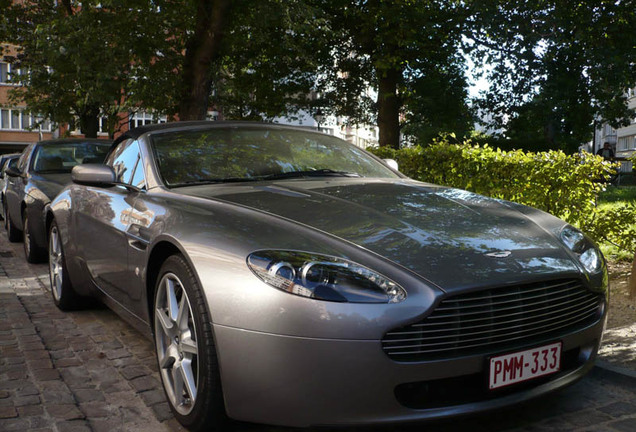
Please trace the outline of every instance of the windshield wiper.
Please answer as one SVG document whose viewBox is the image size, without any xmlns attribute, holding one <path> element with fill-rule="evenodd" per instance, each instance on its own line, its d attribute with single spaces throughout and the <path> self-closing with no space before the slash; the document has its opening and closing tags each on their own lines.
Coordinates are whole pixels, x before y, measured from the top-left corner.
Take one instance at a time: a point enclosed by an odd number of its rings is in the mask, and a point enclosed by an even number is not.
<svg viewBox="0 0 636 432">
<path fill-rule="evenodd" d="M 318 170 L 308 170 L 271 174 L 262 176 L 246 177 L 211 178 L 206 178 L 194 180 L 191 180 L 179 183 L 171 184 L 170 187 L 185 187 L 189 186 L 210 184 L 244 182 L 250 182 L 266 180 L 309 177 L 327 177 L 331 176 L 346 177 L 362 177 L 358 174 L 353 172 L 338 171 L 329 169 L 320 169 Z"/>
<path fill-rule="evenodd" d="M 281 179 L 292 178 L 309 177 L 327 177 L 331 176 L 354 177 L 361 177 L 358 173 L 352 172 L 338 171 L 330 169 L 321 169 L 317 170 L 308 170 L 296 171 L 281 173 L 266 175 L 259 178 L 264 180 Z"/>
<path fill-rule="evenodd" d="M 171 184 L 170 187 L 184 187 L 189 186 L 211 184 L 222 183 L 245 182 L 249 182 L 258 181 L 262 179 L 258 177 L 229 177 L 227 178 L 215 178 L 192 180 L 179 183 Z"/>
</svg>

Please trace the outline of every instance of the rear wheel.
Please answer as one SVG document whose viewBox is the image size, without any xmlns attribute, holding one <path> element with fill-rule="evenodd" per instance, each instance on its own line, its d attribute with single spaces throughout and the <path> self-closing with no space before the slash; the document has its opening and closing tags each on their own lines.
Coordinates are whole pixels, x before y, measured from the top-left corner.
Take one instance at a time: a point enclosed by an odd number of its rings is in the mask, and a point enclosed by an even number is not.
<svg viewBox="0 0 636 432">
<path fill-rule="evenodd" d="M 226 420 L 216 352 L 212 334 L 211 323 L 205 304 L 205 298 L 194 274 L 182 256 L 175 254 L 166 260 L 161 269 L 155 291 L 154 312 L 154 324 L 157 358 L 163 386 L 172 411 L 178 421 L 190 430 L 211 430 L 222 427 Z"/>
<path fill-rule="evenodd" d="M 26 210 L 25 211 L 23 221 L 23 243 L 26 260 L 31 263 L 37 263 L 41 262 L 43 258 L 44 252 L 35 242 L 31 232 L 30 226 Z"/>
<path fill-rule="evenodd" d="M 70 281 L 66 267 L 62 244 L 57 224 L 53 220 L 49 232 L 49 246 L 48 250 L 49 260 L 49 271 L 52 297 L 55 304 L 59 309 L 66 311 L 80 309 L 86 305 L 87 299 L 78 295 L 73 288 Z"/>
<path fill-rule="evenodd" d="M 22 239 L 22 232 L 19 230 L 17 228 L 13 222 L 9 214 L 10 213 L 6 213 L 6 223 L 7 235 L 10 242 L 12 242 L 16 243 L 21 241 Z"/>
</svg>

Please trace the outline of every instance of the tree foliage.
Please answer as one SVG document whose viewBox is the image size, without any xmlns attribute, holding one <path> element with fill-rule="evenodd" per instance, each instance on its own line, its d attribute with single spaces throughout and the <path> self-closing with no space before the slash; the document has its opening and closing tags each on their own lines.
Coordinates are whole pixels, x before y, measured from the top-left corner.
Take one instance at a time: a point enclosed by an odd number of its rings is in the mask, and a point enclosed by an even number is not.
<svg viewBox="0 0 636 432">
<path fill-rule="evenodd" d="M 475 0 L 467 3 L 457 0 L 184 0 L 31 1 L 17 2 L 1 0 L 0 39 L 22 47 L 14 63 L 31 71 L 17 79 L 27 85 L 14 95 L 23 98 L 32 109 L 59 123 L 78 117 L 83 131 L 93 135 L 99 112 L 115 119 L 118 113 L 139 106 L 185 119 L 202 119 L 214 103 L 230 118 L 270 118 L 303 109 L 317 109 L 348 118 L 351 123 L 377 122 L 380 128 L 380 144 L 398 148 L 401 133 L 423 143 L 443 131 L 464 135 L 471 129 L 473 114 L 468 104 L 466 69 L 467 55 L 488 69 L 492 90 L 481 98 L 479 107 L 492 113 L 497 126 L 506 126 L 508 137 L 519 141 L 541 141 L 551 148 L 571 149 L 589 137 L 593 120 L 606 120 L 618 127 L 633 115 L 625 106 L 624 89 L 636 83 L 633 0 L 596 0 L 584 3 L 571 0 Z M 318 101 L 309 96 L 319 94 Z"/>
<path fill-rule="evenodd" d="M 599 0 L 584 2 L 569 0 L 494 1 L 482 0 L 473 4 L 476 12 L 472 19 L 469 48 L 473 50 L 474 58 L 493 66 L 490 74 L 491 90 L 482 97 L 480 107 L 493 114 L 493 126 L 507 128 L 506 136 L 516 140 L 533 140 L 547 143 L 550 147 L 572 151 L 591 138 L 594 121 L 607 121 L 615 127 L 627 124 L 635 113 L 627 107 L 625 90 L 636 83 L 636 45 L 633 38 L 636 25 L 635 3 L 631 0 Z"/>
<path fill-rule="evenodd" d="M 355 0 L 314 0 L 327 14 L 330 26 L 330 43 L 333 48 L 333 62 L 324 66 L 324 98 L 337 115 L 345 115 L 358 122 L 376 121 L 380 129 L 380 144 L 395 148 L 399 146 L 401 126 L 409 126 L 404 130 L 420 138 L 429 137 L 440 130 L 464 132 L 470 128 L 470 117 L 466 108 L 467 86 L 459 47 L 464 16 L 461 12 L 461 2 L 435 0 L 419 1 L 401 0 L 397 1 L 373 0 L 363 2 Z"/>
<path fill-rule="evenodd" d="M 14 69 L 21 68 L 22 74 L 12 76 L 12 81 L 24 85 L 15 89 L 11 95 L 13 103 L 25 102 L 31 111 L 42 115 L 57 123 L 74 123 L 77 118 L 81 129 L 87 136 L 96 136 L 98 131 L 98 117 L 103 114 L 112 120 L 111 128 L 115 127 L 117 113 L 128 109 L 132 99 L 122 97 L 132 93 L 139 72 L 138 65 L 141 60 L 149 58 L 152 53 L 140 48 L 149 38 L 147 33 L 148 23 L 138 11 L 152 9 L 150 3 L 143 0 L 133 0 L 125 4 L 118 2 L 83 1 L 81 7 L 68 0 L 59 3 L 47 2 L 14 2 L 4 7 L 2 39 L 18 46 L 18 54 L 11 59 Z"/>
<path fill-rule="evenodd" d="M 269 119 L 283 115 L 290 115 L 301 109 L 310 110 L 314 108 L 311 95 L 315 92 L 318 70 L 329 58 L 329 50 L 323 39 L 324 18 L 321 11 L 311 7 L 303 1 L 266 0 L 262 1 L 248 1 L 234 12 L 233 23 L 226 34 L 225 45 L 219 59 L 212 69 L 213 85 L 212 103 L 223 109 L 224 118 L 251 120 Z"/>
<path fill-rule="evenodd" d="M 414 179 L 468 190 L 487 196 L 516 202 L 546 211 L 579 227 L 598 241 L 609 242 L 630 252 L 636 247 L 636 213 L 634 204 L 604 209 L 597 205 L 600 192 L 604 190 L 611 176 L 616 172 L 617 164 L 605 161 L 600 157 L 588 153 L 568 155 L 561 151 L 527 152 L 520 150 L 504 151 L 490 147 L 476 145 L 470 141 L 459 142 L 447 136 L 426 147 L 415 146 L 396 150 L 388 148 L 377 148 L 372 151 L 379 157 L 395 159 L 399 163 L 400 171 Z"/>
</svg>

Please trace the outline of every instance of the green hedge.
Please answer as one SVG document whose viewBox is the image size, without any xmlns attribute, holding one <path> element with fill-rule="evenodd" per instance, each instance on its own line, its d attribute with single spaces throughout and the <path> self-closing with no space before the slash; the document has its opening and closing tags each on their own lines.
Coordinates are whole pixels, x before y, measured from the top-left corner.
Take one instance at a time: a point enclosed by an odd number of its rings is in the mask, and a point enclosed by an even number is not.
<svg viewBox="0 0 636 432">
<path fill-rule="evenodd" d="M 544 210 L 581 228 L 601 242 L 621 237 L 620 247 L 636 247 L 636 234 L 630 239 L 621 238 L 622 233 L 628 229 L 630 223 L 636 222 L 636 212 L 632 212 L 631 220 L 628 209 L 616 210 L 611 214 L 601 212 L 597 206 L 598 196 L 616 170 L 618 165 L 604 161 L 599 157 L 588 153 L 567 155 L 561 151 L 527 152 L 520 150 L 504 151 L 490 147 L 475 145 L 469 141 L 461 144 L 450 143 L 445 139 L 441 139 L 426 147 L 413 147 L 396 150 L 388 148 L 372 148 L 372 152 L 382 158 L 391 158 L 397 160 L 401 172 L 414 179 L 464 189 L 488 196 L 513 201 Z M 619 224 L 610 222 L 619 215 Z"/>
</svg>

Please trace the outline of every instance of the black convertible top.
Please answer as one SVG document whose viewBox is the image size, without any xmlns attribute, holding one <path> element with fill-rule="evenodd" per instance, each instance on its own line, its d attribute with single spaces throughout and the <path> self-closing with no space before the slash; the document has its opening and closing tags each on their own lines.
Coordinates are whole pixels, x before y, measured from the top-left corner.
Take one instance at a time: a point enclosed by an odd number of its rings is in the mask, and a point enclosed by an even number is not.
<svg viewBox="0 0 636 432">
<path fill-rule="evenodd" d="M 317 131 L 305 128 L 300 128 L 296 126 L 284 125 L 276 123 L 245 121 L 184 121 L 180 122 L 174 122 L 146 125 L 134 128 L 120 135 L 113 143 L 113 147 L 124 140 L 129 139 L 135 139 L 148 132 L 167 130 L 173 130 L 199 128 L 222 127 L 265 127 L 275 129 L 291 129 L 302 130 L 309 133 L 321 133 Z"/>
</svg>

